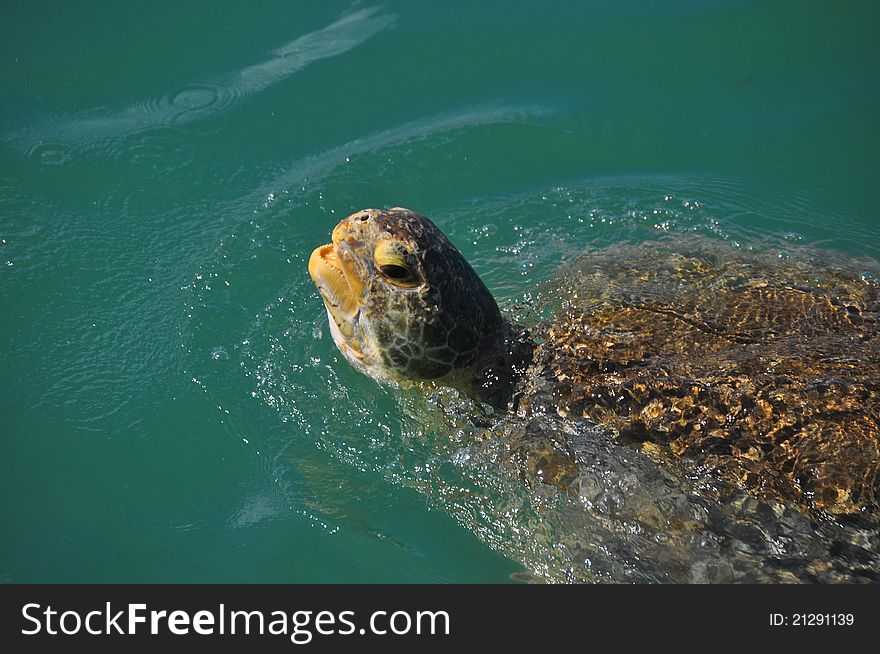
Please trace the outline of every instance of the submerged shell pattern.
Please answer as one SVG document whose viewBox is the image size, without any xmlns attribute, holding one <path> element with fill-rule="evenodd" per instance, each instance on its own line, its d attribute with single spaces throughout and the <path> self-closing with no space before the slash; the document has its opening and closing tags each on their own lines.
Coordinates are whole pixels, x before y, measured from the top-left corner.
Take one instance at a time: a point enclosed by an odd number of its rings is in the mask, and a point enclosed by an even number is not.
<svg viewBox="0 0 880 654">
<path fill-rule="evenodd" d="M 568 418 L 585 417 L 613 428 L 624 441 L 634 443 L 656 458 L 669 460 L 681 456 L 696 460 L 725 481 L 763 498 L 793 503 L 812 511 L 877 521 L 880 436 L 880 290 L 876 284 L 815 255 L 787 261 L 740 251 L 723 243 L 695 239 L 685 255 L 661 243 L 617 247 L 584 255 L 565 276 L 558 292 L 567 299 L 550 324 L 541 329 L 532 367 L 522 383 L 519 411 L 523 416 L 549 410 Z"/>
</svg>

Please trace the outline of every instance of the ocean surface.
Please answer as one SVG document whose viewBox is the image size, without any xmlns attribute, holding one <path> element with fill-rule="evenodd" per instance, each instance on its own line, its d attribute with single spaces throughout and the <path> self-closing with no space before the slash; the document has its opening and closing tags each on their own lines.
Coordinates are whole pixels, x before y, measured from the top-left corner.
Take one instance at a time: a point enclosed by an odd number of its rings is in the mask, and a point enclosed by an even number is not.
<svg viewBox="0 0 880 654">
<path fill-rule="evenodd" d="M 430 443 L 451 440 L 442 421 L 426 419 L 413 396 L 358 375 L 336 351 L 305 263 L 341 218 L 364 207 L 406 206 L 431 217 L 461 250 L 511 316 L 554 271 L 586 250 L 665 235 L 698 234 L 747 246 L 769 242 L 815 247 L 853 258 L 880 258 L 880 75 L 880 4 L 873 2 L 628 1 L 526 2 L 132 2 L 6 3 L 0 36 L 0 582 L 507 582 L 540 574 L 510 554 L 510 532 L 479 522 L 481 497 L 462 483 L 456 504 L 454 470 Z"/>
</svg>

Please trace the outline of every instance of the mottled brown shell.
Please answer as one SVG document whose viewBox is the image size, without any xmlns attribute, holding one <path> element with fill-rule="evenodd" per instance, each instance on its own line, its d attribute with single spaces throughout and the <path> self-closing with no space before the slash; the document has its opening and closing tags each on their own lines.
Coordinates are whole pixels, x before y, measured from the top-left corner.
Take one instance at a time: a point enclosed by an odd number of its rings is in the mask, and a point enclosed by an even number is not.
<svg viewBox="0 0 880 654">
<path fill-rule="evenodd" d="M 566 304 L 543 333 L 520 405 L 522 414 L 534 413 L 542 407 L 568 417 L 583 416 L 612 427 L 624 438 L 660 459 L 686 456 L 717 472 L 721 479 L 766 497 L 837 515 L 857 514 L 877 522 L 880 455 L 880 288 L 868 279 L 815 256 L 799 256 L 788 261 L 741 252 L 725 244 L 699 240 L 687 244 L 685 256 L 662 244 L 618 247 L 584 256 L 565 276 Z"/>
</svg>

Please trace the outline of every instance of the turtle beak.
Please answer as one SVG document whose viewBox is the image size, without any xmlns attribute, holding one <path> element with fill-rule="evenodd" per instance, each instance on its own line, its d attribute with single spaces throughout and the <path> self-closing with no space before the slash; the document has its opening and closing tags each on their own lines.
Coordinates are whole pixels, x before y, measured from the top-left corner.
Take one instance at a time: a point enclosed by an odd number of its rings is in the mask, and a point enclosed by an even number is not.
<svg viewBox="0 0 880 654">
<path fill-rule="evenodd" d="M 333 243 L 320 246 L 312 252 L 308 266 L 308 271 L 324 302 L 330 317 L 346 339 L 352 339 L 359 314 L 366 301 L 366 286 L 362 277 L 363 265 L 345 239 L 346 231 L 343 227 L 344 220 L 333 232 Z"/>
</svg>

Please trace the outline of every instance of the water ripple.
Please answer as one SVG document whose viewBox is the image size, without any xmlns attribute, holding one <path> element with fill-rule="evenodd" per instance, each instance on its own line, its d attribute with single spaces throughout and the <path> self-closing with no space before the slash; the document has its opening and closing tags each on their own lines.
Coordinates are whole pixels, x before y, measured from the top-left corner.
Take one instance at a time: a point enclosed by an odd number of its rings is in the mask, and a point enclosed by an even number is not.
<svg viewBox="0 0 880 654">
<path fill-rule="evenodd" d="M 550 109 L 536 105 L 516 105 L 489 104 L 468 107 L 455 111 L 435 114 L 370 134 L 331 148 L 320 153 L 302 158 L 293 164 L 266 188 L 276 189 L 287 187 L 297 180 L 307 180 L 312 184 L 335 171 L 338 167 L 350 162 L 353 157 L 371 154 L 388 154 L 388 150 L 395 146 L 410 145 L 445 134 L 481 126 L 520 123 L 552 114 Z"/>
<path fill-rule="evenodd" d="M 30 159 L 47 166 L 56 166 L 68 163 L 76 156 L 87 156 L 92 153 L 113 159 L 139 149 L 141 140 L 150 140 L 158 129 L 172 128 L 213 117 L 232 108 L 252 96 L 286 79 L 315 62 L 344 54 L 395 23 L 396 16 L 372 7 L 346 14 L 323 28 L 301 36 L 272 51 L 268 59 L 207 81 L 197 81 L 159 98 L 149 98 L 132 104 L 120 110 L 100 107 L 69 115 L 53 116 L 39 125 L 24 126 L 3 135 L 3 140 L 20 150 Z"/>
</svg>

